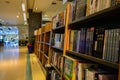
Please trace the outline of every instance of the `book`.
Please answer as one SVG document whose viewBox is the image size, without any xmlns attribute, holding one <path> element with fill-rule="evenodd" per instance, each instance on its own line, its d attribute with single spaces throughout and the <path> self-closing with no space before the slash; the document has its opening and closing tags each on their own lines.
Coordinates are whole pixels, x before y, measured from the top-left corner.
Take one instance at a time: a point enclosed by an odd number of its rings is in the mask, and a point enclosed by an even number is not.
<svg viewBox="0 0 120 80">
<path fill-rule="evenodd" d="M 98 3 L 99 0 L 87 0 L 87 4 L 86 15 L 87 16 L 96 12 L 97 12 L 97 8 L 99 4 Z"/>
<path fill-rule="evenodd" d="M 107 75 L 117 75 L 115 74 L 117 73 L 112 73 L 104 70 L 100 68 L 89 68 L 85 70 L 85 74 L 86 76 L 85 80 L 112 80 L 117 80 L 117 76 L 111 76 L 111 78 L 112 79 L 106 77 L 110 77 L 110 76 Z M 103 79 L 103 78 L 104 78 L 105 79 Z"/>
<path fill-rule="evenodd" d="M 98 80 L 119 80 L 117 78 L 118 76 L 114 74 L 99 74 L 98 76 Z"/>
<path fill-rule="evenodd" d="M 65 58 L 64 65 L 64 75 L 66 75 L 70 80 L 72 77 L 73 65 L 73 61 L 69 59 Z"/>
<path fill-rule="evenodd" d="M 92 53 L 93 56 L 98 58 L 102 58 L 103 54 L 103 50 L 104 40 L 104 32 L 105 32 L 104 28 L 97 28 L 99 29 L 95 29 L 95 37 L 94 44 L 93 55 Z"/>
<path fill-rule="evenodd" d="M 70 13 L 69 20 L 70 18 L 69 23 L 75 20 L 76 8 L 76 0 L 73 0 L 71 3 L 70 9 Z"/>
<path fill-rule="evenodd" d="M 112 29 L 108 30 L 105 30 L 105 36 L 104 41 L 103 54 L 103 59 L 108 61 L 118 63 L 118 59 L 119 49 L 119 37 L 120 29 Z"/>
<path fill-rule="evenodd" d="M 77 0 L 76 3 L 76 10 L 75 8 L 76 12 L 75 15 L 75 19 L 80 19 L 80 18 L 85 16 L 86 12 L 86 0 Z"/>
<path fill-rule="evenodd" d="M 89 68 L 91 66 L 96 64 L 89 63 L 84 61 L 77 61 L 76 68 L 76 79 L 74 80 L 85 80 L 85 69 Z"/>
<path fill-rule="evenodd" d="M 60 80 L 60 75 L 54 70 L 52 70 L 51 73 L 51 79 L 49 80 Z"/>
<path fill-rule="evenodd" d="M 73 43 L 73 47 L 72 51 L 77 51 L 77 41 L 75 40 L 78 40 L 78 30 L 74 30 L 74 34 Z"/>
<path fill-rule="evenodd" d="M 74 30 L 70 30 L 70 34 L 69 37 L 70 35 L 69 39 L 70 37 L 69 41 L 70 39 L 69 44 L 69 50 L 73 51 L 71 50 L 73 50 L 73 46 L 74 42 L 73 44 L 74 38 Z"/>
<path fill-rule="evenodd" d="M 85 49 L 86 41 L 86 28 L 83 28 L 81 29 L 80 38 L 79 51 L 81 53 L 85 53 Z"/>
<path fill-rule="evenodd" d="M 85 50 L 85 54 L 90 55 L 92 55 L 93 49 L 93 42 L 94 36 L 93 38 L 94 34 L 94 27 L 90 27 L 92 28 L 88 28 L 86 34 L 86 44 L 85 48 L 86 46 Z"/>
</svg>

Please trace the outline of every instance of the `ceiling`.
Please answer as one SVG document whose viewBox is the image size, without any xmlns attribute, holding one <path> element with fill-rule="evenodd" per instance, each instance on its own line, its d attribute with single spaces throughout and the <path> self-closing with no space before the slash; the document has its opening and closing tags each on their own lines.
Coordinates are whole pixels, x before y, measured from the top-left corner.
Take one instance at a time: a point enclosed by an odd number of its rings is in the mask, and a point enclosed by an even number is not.
<svg viewBox="0 0 120 80">
<path fill-rule="evenodd" d="M 41 12 L 42 12 L 43 19 L 51 19 L 52 17 L 60 12 L 61 12 L 65 9 L 66 5 L 65 3 L 63 6 L 62 0 L 0 0 L 0 23 L 4 25 L 24 25 L 24 21 L 22 8 L 23 7 L 21 6 L 23 1 L 25 4 L 26 10 L 25 12 L 27 16 L 27 18 L 29 18 L 28 15 L 29 15 L 27 11 L 29 10 L 27 9 L 32 9 L 34 13 L 35 12 L 38 12 L 36 13 Z"/>
</svg>

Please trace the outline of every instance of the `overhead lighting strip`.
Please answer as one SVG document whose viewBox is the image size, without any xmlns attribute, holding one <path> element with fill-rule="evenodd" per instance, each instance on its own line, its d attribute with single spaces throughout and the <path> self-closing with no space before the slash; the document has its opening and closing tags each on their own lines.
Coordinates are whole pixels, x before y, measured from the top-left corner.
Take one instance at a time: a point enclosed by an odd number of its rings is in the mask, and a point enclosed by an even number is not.
<svg viewBox="0 0 120 80">
<path fill-rule="evenodd" d="M 24 22 L 25 21 L 27 21 L 26 17 L 26 13 L 23 13 Z"/>
<path fill-rule="evenodd" d="M 22 3 L 22 9 L 24 13 L 25 11 L 25 5 L 26 4 Z"/>
</svg>

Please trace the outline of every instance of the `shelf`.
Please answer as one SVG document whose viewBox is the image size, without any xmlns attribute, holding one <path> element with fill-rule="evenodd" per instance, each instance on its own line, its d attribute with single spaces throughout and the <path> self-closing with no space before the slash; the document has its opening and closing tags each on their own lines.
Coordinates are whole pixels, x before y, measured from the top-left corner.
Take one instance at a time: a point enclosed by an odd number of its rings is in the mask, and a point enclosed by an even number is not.
<svg viewBox="0 0 120 80">
<path fill-rule="evenodd" d="M 52 64 L 50 65 L 56 70 L 59 75 L 61 75 L 61 71 L 58 69 Z"/>
<path fill-rule="evenodd" d="M 37 51 L 41 52 L 40 51 L 39 48 Z"/>
<path fill-rule="evenodd" d="M 91 61 L 104 65 L 115 69 L 118 69 L 118 64 L 117 63 L 113 63 L 108 61 L 105 61 L 105 60 L 94 57 L 90 56 L 85 54 L 79 53 L 72 51 L 67 50 L 66 52 L 71 55 L 77 56 L 85 59 Z"/>
<path fill-rule="evenodd" d="M 44 44 L 46 42 L 41 42 L 39 43 Z"/>
<path fill-rule="evenodd" d="M 39 43 L 39 41 L 35 41 L 35 43 Z"/>
<path fill-rule="evenodd" d="M 44 44 L 49 45 L 50 47 L 50 43 L 45 42 Z"/>
<path fill-rule="evenodd" d="M 55 50 L 63 51 L 63 49 L 55 46 L 52 46 L 52 48 L 57 49 Z"/>
<path fill-rule="evenodd" d="M 41 50 L 40 51 L 43 55 L 43 51 Z"/>
<path fill-rule="evenodd" d="M 52 31 L 50 30 L 49 30 L 44 33 L 50 33 Z"/>
<path fill-rule="evenodd" d="M 57 27 L 54 29 L 53 28 L 53 32 L 56 33 L 64 33 L 65 29 L 65 25 Z"/>
<path fill-rule="evenodd" d="M 96 26 L 109 25 L 110 23 L 115 24 L 119 24 L 120 14 L 120 5 L 116 5 L 116 6 L 111 7 L 100 11 L 95 13 L 88 16 L 83 17 L 80 19 L 76 20 L 69 24 L 69 28 L 72 29 L 80 29 L 82 27 L 89 27 Z"/>
<path fill-rule="evenodd" d="M 43 54 L 48 60 L 48 56 L 47 55 L 43 53 Z"/>
</svg>

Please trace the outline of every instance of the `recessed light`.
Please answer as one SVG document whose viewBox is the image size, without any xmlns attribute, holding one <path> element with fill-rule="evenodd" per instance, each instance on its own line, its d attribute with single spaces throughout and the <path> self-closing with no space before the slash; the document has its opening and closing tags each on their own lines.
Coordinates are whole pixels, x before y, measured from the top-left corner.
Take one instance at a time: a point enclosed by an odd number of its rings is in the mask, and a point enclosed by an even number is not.
<svg viewBox="0 0 120 80">
<path fill-rule="evenodd" d="M 19 18 L 18 14 L 16 17 Z"/>
<path fill-rule="evenodd" d="M 36 8 L 35 8 L 36 10 L 38 9 Z"/>
<path fill-rule="evenodd" d="M 44 16 L 46 17 L 49 16 L 45 14 Z"/>
<path fill-rule="evenodd" d="M 25 11 L 25 5 L 26 4 L 22 3 L 22 9 L 24 13 Z"/>
</svg>

